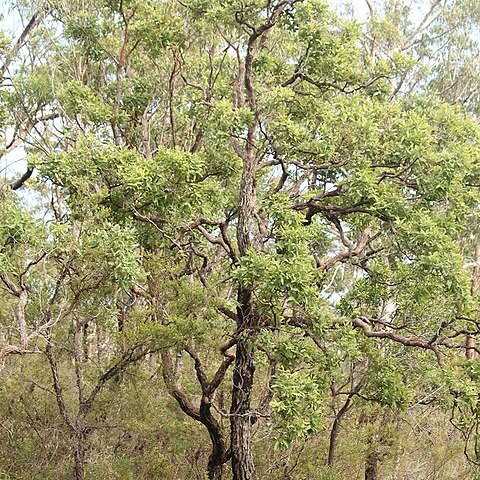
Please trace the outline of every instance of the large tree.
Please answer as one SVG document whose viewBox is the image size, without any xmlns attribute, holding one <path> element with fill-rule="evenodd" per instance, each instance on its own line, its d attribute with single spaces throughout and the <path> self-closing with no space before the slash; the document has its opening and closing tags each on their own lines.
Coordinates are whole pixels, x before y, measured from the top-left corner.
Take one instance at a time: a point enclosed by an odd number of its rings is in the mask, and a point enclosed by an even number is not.
<svg viewBox="0 0 480 480">
<path fill-rule="evenodd" d="M 220 479 L 228 467 L 236 480 L 257 478 L 254 435 L 261 428 L 273 428 L 277 445 L 285 447 L 329 425 L 329 399 L 334 399 L 328 463 L 333 466 L 339 427 L 352 404 L 362 399 L 362 424 L 373 425 L 371 410 L 389 424 L 388 408 L 399 410 L 429 394 L 441 383 L 459 398 L 473 367 L 458 368 L 458 351 L 478 333 L 476 288 L 471 288 L 469 242 L 458 241 L 471 233 L 479 198 L 479 128 L 471 113 L 476 107 L 468 92 L 475 79 L 448 79 L 446 72 L 469 25 L 460 22 L 463 5 L 437 2 L 416 23 L 408 11 L 386 1 L 384 10 L 368 2 L 370 18 L 364 26 L 334 13 L 324 1 L 307 0 L 207 2 L 187 1 L 104 1 L 53 3 L 32 16 L 19 40 L 6 51 L 4 63 L 12 72 L 3 103 L 18 108 L 6 124 L 6 153 L 20 145 L 28 156 L 27 172 L 5 183 L 2 193 L 2 277 L 6 293 L 16 297 L 18 332 L 0 354 L 45 352 L 57 406 L 71 437 L 76 460 L 75 477 L 81 480 L 95 406 L 110 379 L 120 381 L 128 366 L 141 361 L 159 363 L 166 390 L 183 412 L 205 430 L 211 442 L 206 469 L 210 479 Z M 365 473 L 376 479 L 383 434 L 369 434 Z M 21 56 L 23 44 L 42 20 L 44 24 L 30 50 L 48 48 L 48 61 L 23 63 L 41 53 Z M 21 207 L 13 191 L 39 191 L 39 199 Z M 417 372 L 415 364 L 422 364 L 432 378 L 430 383 Z M 437 42 L 452 31 L 456 32 L 443 47 Z M 435 64 L 440 47 L 446 59 Z"/>
</svg>

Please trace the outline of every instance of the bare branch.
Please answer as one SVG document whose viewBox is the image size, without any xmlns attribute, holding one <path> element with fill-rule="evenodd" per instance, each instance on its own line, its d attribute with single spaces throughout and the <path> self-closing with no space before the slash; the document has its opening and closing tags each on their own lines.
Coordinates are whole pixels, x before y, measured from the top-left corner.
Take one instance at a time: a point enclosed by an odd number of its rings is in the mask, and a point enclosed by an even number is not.
<svg viewBox="0 0 480 480">
<path fill-rule="evenodd" d="M 37 26 L 42 22 L 46 15 L 45 13 L 36 12 L 31 18 L 29 22 L 26 26 L 18 39 L 8 54 L 7 54 L 3 64 L 0 68 L 0 75 L 3 77 L 11 64 L 14 60 L 17 55 L 26 42 L 28 38 Z"/>
</svg>

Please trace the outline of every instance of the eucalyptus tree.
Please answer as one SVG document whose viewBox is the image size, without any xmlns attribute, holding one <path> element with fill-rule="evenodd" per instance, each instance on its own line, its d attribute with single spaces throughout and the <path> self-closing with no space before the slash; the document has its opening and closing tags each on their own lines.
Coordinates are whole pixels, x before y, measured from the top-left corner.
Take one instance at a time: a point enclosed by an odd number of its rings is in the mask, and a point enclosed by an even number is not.
<svg viewBox="0 0 480 480">
<path fill-rule="evenodd" d="M 15 309 L 16 322 L 12 322 L 19 332 L 15 339 L 3 337 L 0 347 L 0 364 L 3 365 L 6 357 L 15 354 L 26 354 L 30 343 L 49 327 L 48 322 L 35 328 L 27 324 L 26 311 L 29 293 L 29 271 L 37 266 L 47 254 L 42 243 L 46 233 L 41 223 L 36 221 L 20 203 L 12 191 L 20 189 L 33 172 L 31 168 L 21 171 L 12 178 L 9 174 L 9 156 L 16 154 L 16 150 L 23 145 L 28 136 L 41 131 L 43 126 L 55 117 L 48 104 L 52 97 L 37 95 L 35 91 L 39 82 L 42 60 L 38 58 L 38 51 L 42 49 L 39 31 L 48 11 L 44 8 L 40 7 L 32 12 L 25 12 L 23 26 L 12 38 L 9 32 L 1 30 L 0 72 L 1 76 L 0 112 L 1 120 L 1 147 L 0 154 L 5 160 L 5 165 L 1 172 L 5 174 L 6 181 L 0 187 L 2 215 L 2 266 L 1 279 L 8 294 L 17 299 Z M 19 15 L 19 24 L 23 18 Z M 37 36 L 37 47 L 34 40 Z"/>
<path fill-rule="evenodd" d="M 456 370 L 455 350 L 463 347 L 464 334 L 477 335 L 476 307 L 458 238 L 467 234 L 479 199 L 479 131 L 476 121 L 458 106 L 446 104 L 424 86 L 433 78 L 413 67 L 417 61 L 410 48 L 387 50 L 397 40 L 372 12 L 371 31 L 334 13 L 325 2 L 317 0 L 241 1 L 105 1 L 50 3 L 49 19 L 61 41 L 51 45 L 41 79 L 49 78 L 44 108 L 56 116 L 29 150 L 29 172 L 38 169 L 40 187 L 51 196 L 52 229 L 43 242 L 64 245 L 60 255 L 46 257 L 53 284 L 65 281 L 65 301 L 77 301 L 61 321 L 46 348 L 59 407 L 77 442 L 77 478 L 81 478 L 90 398 L 109 379 L 114 357 L 109 355 L 88 394 L 82 384 L 89 358 L 77 348 L 85 339 L 84 327 L 104 319 L 113 338 L 111 319 L 116 317 L 115 352 L 136 360 L 157 349 L 166 389 L 182 411 L 205 428 L 212 442 L 207 468 L 209 478 L 220 479 L 229 466 L 235 480 L 257 478 L 253 436 L 259 425 L 276 435 L 276 444 L 283 447 L 326 426 L 328 395 L 346 398 L 346 408 L 362 389 L 380 405 L 402 408 L 413 398 L 411 382 L 429 390 L 411 363 L 421 361 L 451 386 L 464 374 Z M 72 345 L 78 398 L 76 421 L 63 404 L 54 340 Z M 430 24 L 428 16 L 419 27 L 405 33 L 411 43 Z M 53 286 L 52 309 L 59 307 Z M 334 437 L 329 458 L 333 464 Z M 390 22 L 397 18 L 387 9 Z M 394 361 L 406 366 L 403 373 Z"/>
</svg>

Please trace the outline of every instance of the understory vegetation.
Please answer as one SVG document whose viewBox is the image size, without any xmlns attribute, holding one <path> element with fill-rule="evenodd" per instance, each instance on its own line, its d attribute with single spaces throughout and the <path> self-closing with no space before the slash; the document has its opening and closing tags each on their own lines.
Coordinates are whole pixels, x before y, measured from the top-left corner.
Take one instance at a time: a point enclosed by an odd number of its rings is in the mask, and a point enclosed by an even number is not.
<svg viewBox="0 0 480 480">
<path fill-rule="evenodd" d="M 18 0 L 1 2 L 0 41 L 0 351 L 0 480 L 206 480 L 480 480 L 480 362 L 476 340 L 480 332 L 480 128 L 478 123 L 480 76 L 480 3 L 475 0 L 354 0 L 343 2 L 316 0 Z"/>
</svg>

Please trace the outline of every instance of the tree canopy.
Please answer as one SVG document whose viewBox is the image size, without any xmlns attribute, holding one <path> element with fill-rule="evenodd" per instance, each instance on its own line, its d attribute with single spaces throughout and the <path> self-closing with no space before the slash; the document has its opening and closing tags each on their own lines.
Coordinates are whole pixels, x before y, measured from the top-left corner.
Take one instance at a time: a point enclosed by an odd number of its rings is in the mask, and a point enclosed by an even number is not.
<svg viewBox="0 0 480 480">
<path fill-rule="evenodd" d="M 473 479 L 480 463 L 480 372 L 476 339 L 479 334 L 480 241 L 479 220 L 480 183 L 479 70 L 479 4 L 465 0 L 330 2 L 323 0 L 58 0 L 17 2 L 5 6 L 0 43 L 0 151 L 4 164 L 0 195 L 0 478 L 11 479 L 270 479 Z"/>
</svg>

